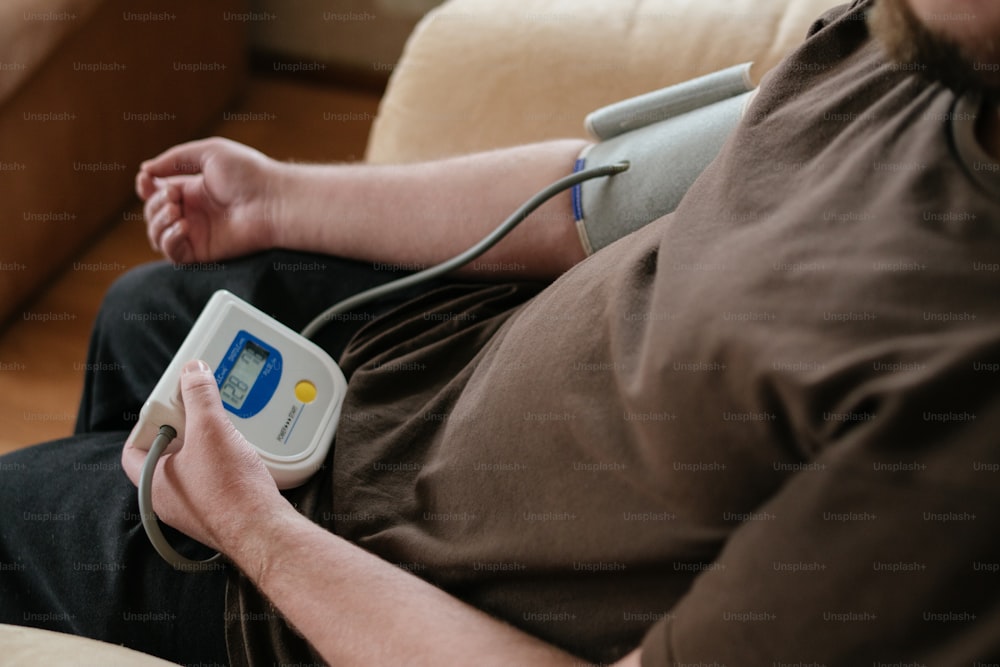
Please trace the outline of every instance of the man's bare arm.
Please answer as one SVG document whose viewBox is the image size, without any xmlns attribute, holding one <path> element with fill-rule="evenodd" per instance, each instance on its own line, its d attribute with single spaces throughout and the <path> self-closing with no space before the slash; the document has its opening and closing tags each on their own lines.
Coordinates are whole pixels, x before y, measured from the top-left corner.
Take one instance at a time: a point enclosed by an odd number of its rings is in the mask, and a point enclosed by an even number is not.
<svg viewBox="0 0 1000 667">
<path fill-rule="evenodd" d="M 586 662 L 489 616 L 407 572 L 322 529 L 289 508 L 255 524 L 234 541 L 228 554 L 309 641 L 329 664 L 346 665 L 406 664 L 411 665 L 582 665 Z M 639 654 L 637 650 L 618 663 L 619 667 L 639 667 Z"/>
<path fill-rule="evenodd" d="M 404 166 L 369 166 L 345 165 L 322 167 L 289 165 L 287 177 L 289 192 L 300 193 L 303 201 L 295 210 L 305 224 L 290 225 L 280 243 L 285 248 L 314 250 L 363 260 L 429 266 L 458 254 L 486 235 L 527 199 L 548 184 L 570 173 L 584 141 L 566 140 L 524 146 Z M 564 192 L 537 211 L 495 248 L 461 272 L 469 277 L 486 277 L 497 274 L 547 278 L 558 275 L 585 257 L 575 225 L 569 193 Z"/>
<path fill-rule="evenodd" d="M 324 253 L 357 260 L 412 267 L 430 266 L 460 253 L 490 232 L 523 202 L 548 184 L 570 173 L 585 141 L 559 140 L 410 165 L 311 165 L 280 163 L 235 142 L 216 138 L 179 145 L 144 163 L 136 179 L 137 192 L 146 202 L 145 210 L 151 244 L 179 263 L 217 261 L 272 247 Z M 515 277 L 554 278 L 585 256 L 576 230 L 569 193 L 563 193 L 538 210 L 505 240 L 461 273 L 471 278 Z"/>
</svg>

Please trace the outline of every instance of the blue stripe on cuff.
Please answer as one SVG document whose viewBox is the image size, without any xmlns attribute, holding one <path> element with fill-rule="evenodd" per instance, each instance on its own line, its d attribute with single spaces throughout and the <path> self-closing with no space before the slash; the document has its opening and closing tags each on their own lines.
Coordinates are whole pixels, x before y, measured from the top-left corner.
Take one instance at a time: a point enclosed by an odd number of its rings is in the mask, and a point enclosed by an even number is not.
<svg viewBox="0 0 1000 667">
<path fill-rule="evenodd" d="M 576 221 L 583 221 L 582 198 L 582 183 L 574 186 L 571 190 L 571 199 L 574 216 Z M 586 162 L 585 158 L 581 158 L 576 160 L 573 171 L 573 173 L 577 173 L 581 171 L 585 168 Z"/>
</svg>

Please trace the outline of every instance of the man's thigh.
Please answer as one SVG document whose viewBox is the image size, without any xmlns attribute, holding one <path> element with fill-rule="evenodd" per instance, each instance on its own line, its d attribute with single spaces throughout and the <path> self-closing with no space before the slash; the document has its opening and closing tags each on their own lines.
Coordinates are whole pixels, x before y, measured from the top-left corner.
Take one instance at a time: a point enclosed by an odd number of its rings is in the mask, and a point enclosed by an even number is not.
<svg viewBox="0 0 1000 667">
<path fill-rule="evenodd" d="M 152 550 L 139 522 L 135 489 L 122 472 L 119 459 L 124 433 L 105 433 L 66 439 L 18 451 L 0 460 L 0 623 L 26 625 L 102 639 L 183 663 L 225 664 L 224 615 L 226 565 L 193 574 L 176 572 Z M 207 550 L 170 530 L 169 538 L 198 558 Z"/>
</svg>

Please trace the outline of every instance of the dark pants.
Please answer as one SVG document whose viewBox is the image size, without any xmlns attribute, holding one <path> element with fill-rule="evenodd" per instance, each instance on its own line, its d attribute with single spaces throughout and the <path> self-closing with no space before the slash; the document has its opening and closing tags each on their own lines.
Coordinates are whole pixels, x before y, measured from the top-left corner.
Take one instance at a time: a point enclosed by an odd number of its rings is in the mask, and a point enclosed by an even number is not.
<svg viewBox="0 0 1000 667">
<path fill-rule="evenodd" d="M 101 639 L 182 663 L 227 664 L 223 632 L 226 565 L 195 574 L 175 572 L 153 551 L 139 522 L 136 491 L 120 468 L 120 448 L 142 405 L 212 293 L 224 287 L 298 331 L 314 316 L 340 299 L 404 274 L 328 257 L 275 251 L 219 265 L 180 270 L 162 262 L 137 268 L 118 280 L 107 294 L 91 339 L 84 391 L 74 437 L 25 449 L 0 458 L 0 623 L 34 626 Z M 428 288 L 420 288 L 368 307 L 366 313 L 334 320 L 314 339 L 336 359 L 365 321 Z M 165 532 L 177 549 L 196 557 L 205 550 L 169 528 Z"/>
</svg>

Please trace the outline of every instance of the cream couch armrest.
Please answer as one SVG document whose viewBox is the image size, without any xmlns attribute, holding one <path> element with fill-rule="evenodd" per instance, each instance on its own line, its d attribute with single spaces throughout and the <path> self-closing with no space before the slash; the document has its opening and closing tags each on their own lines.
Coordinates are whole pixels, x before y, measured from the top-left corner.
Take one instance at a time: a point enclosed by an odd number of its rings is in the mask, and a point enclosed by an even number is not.
<svg viewBox="0 0 1000 667">
<path fill-rule="evenodd" d="M 175 664 L 122 647 L 72 635 L 27 627 L 0 625 L 0 645 L 4 648 L 3 665 L 44 665 L 52 667 L 161 667 L 176 667 Z"/>
<path fill-rule="evenodd" d="M 517 0 L 451 0 L 426 16 L 412 35 L 390 81 L 371 134 L 366 159 L 374 163 L 408 162 L 558 137 L 584 136 L 583 117 L 597 107 L 742 62 L 755 61 L 754 78 L 758 78 L 803 40 L 810 23 L 841 0 Z"/>
</svg>

